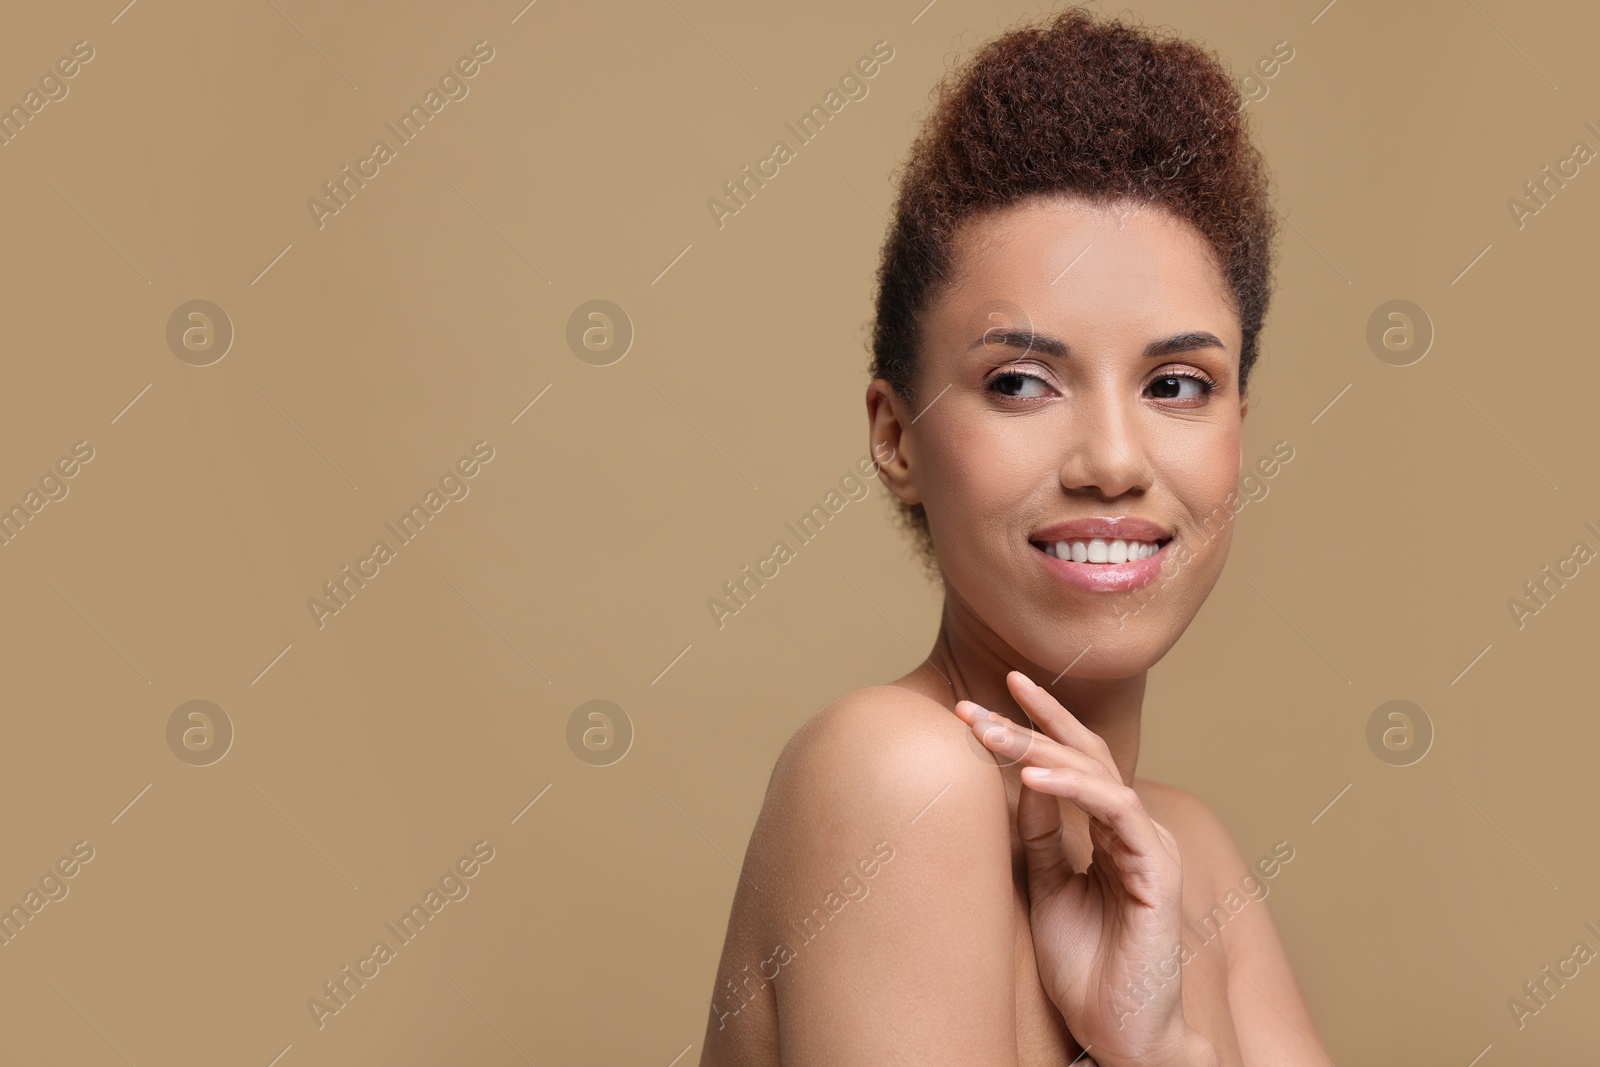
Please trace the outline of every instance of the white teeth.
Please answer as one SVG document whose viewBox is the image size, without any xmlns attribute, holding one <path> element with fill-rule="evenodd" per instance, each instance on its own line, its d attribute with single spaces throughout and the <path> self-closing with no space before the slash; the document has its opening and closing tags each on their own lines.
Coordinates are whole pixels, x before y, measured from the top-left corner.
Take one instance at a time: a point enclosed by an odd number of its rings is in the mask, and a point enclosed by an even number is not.
<svg viewBox="0 0 1600 1067">
<path fill-rule="evenodd" d="M 1110 540 L 1095 538 L 1086 540 L 1056 541 L 1046 549 L 1058 558 L 1079 563 L 1116 564 L 1145 559 L 1159 551 L 1155 543 L 1118 539 Z"/>
</svg>

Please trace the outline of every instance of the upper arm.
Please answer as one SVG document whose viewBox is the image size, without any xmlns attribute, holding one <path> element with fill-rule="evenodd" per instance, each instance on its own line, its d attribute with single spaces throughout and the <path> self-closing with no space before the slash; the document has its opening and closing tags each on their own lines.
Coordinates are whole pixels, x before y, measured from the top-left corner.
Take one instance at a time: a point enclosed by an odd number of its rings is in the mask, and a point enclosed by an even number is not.
<svg viewBox="0 0 1600 1067">
<path fill-rule="evenodd" d="M 902 690 L 878 687 L 848 697 L 810 721 L 778 762 L 764 814 L 763 845 L 781 854 L 783 862 L 768 868 L 774 925 L 771 947 L 782 1063 L 850 1064 L 1016 1064 L 1014 940 L 1016 936 L 1008 806 L 1002 778 L 992 758 L 964 744 L 966 726 L 940 706 Z"/>
<path fill-rule="evenodd" d="M 1206 827 L 1212 845 L 1210 852 L 1214 900 L 1225 901 L 1230 893 L 1244 903 L 1222 929 L 1221 939 L 1227 964 L 1228 1000 L 1241 1054 L 1247 1067 L 1266 1064 L 1293 1067 L 1321 1067 L 1332 1062 L 1318 1034 L 1266 902 L 1273 877 L 1282 874 L 1283 863 L 1293 859 L 1292 845 L 1278 841 L 1276 854 L 1263 857 L 1254 867 L 1247 865 L 1226 826 L 1199 800 L 1190 796 L 1200 824 Z"/>
</svg>

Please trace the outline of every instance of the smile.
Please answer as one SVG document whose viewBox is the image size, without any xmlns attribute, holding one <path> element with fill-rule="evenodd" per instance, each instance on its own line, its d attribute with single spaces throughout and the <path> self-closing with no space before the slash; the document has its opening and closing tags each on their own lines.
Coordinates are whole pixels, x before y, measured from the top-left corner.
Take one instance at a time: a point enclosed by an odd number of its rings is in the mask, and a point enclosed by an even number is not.
<svg viewBox="0 0 1600 1067">
<path fill-rule="evenodd" d="M 1032 542 L 1036 547 L 1063 560 L 1078 563 L 1101 564 L 1120 564 L 1144 559 L 1155 554 L 1164 542 L 1153 542 L 1117 539 L 1092 538 L 1085 540 L 1064 540 L 1051 542 Z"/>
<path fill-rule="evenodd" d="M 1145 541 L 1116 538 L 1086 538 L 1058 541 L 1030 541 L 1041 562 L 1054 576 L 1069 586 L 1095 593 L 1119 593 L 1143 587 L 1157 580 L 1168 554 L 1165 550 L 1172 538 L 1153 541 Z"/>
</svg>

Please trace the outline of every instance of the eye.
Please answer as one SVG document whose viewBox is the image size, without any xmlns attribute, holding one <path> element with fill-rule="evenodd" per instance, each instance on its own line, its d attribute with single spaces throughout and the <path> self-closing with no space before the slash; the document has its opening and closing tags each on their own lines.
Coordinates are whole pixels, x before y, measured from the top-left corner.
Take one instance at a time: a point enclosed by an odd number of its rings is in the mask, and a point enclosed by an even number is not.
<svg viewBox="0 0 1600 1067">
<path fill-rule="evenodd" d="M 1216 384 L 1207 378 L 1191 373 L 1174 373 L 1162 375 L 1152 380 L 1147 388 L 1155 398 L 1189 400 L 1202 399 L 1211 393 Z"/>
<path fill-rule="evenodd" d="M 986 384 L 987 389 L 1002 395 L 1027 398 L 1045 395 L 1044 390 L 1049 388 L 1048 383 L 1040 377 L 1018 371 L 1007 371 L 991 378 Z"/>
</svg>

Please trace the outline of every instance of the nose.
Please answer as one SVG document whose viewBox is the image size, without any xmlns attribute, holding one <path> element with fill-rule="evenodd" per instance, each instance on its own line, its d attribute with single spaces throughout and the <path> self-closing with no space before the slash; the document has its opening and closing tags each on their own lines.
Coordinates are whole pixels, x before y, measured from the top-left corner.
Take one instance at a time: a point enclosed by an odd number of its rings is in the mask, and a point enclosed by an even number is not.
<svg viewBox="0 0 1600 1067">
<path fill-rule="evenodd" d="M 1072 421 L 1060 470 L 1061 485 L 1066 491 L 1110 499 L 1147 490 L 1153 482 L 1153 471 L 1139 425 L 1140 421 L 1136 403 L 1107 395 L 1097 389 L 1075 396 L 1069 417 Z"/>
</svg>

